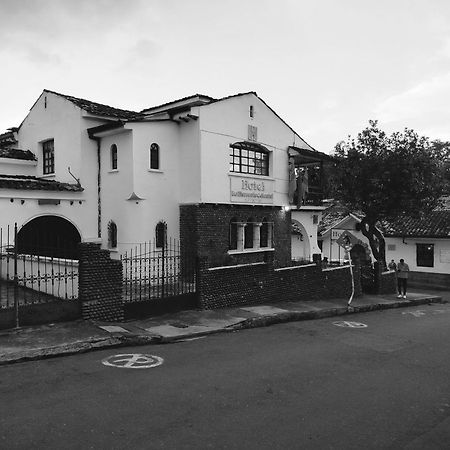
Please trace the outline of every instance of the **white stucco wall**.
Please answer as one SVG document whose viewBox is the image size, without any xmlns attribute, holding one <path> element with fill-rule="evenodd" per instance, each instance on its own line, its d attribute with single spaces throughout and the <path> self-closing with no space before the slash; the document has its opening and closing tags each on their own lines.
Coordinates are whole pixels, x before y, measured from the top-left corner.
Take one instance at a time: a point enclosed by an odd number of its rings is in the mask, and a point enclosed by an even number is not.
<svg viewBox="0 0 450 450">
<path fill-rule="evenodd" d="M 355 226 L 357 222 L 354 218 L 350 217 L 345 221 L 334 228 L 334 232 L 330 232 L 325 234 L 322 239 L 322 257 L 327 257 L 329 261 L 344 261 L 344 249 L 336 243 L 339 234 L 344 231 L 348 231 L 354 236 L 368 245 L 368 241 L 360 231 L 356 231 Z M 373 263 L 374 259 L 369 245 L 368 250 L 369 248 L 370 256 Z"/>
<path fill-rule="evenodd" d="M 402 257 L 409 266 L 411 271 L 416 271 L 420 272 L 433 273 L 450 274 L 450 239 L 442 239 L 406 238 L 404 242 L 402 238 L 394 238 L 386 237 L 386 259 L 388 263 L 393 259 L 398 262 Z M 416 244 L 434 244 L 434 267 L 417 266 L 416 249 Z M 389 250 L 387 245 L 395 245 L 395 250 Z"/>
<path fill-rule="evenodd" d="M 257 127 L 257 143 L 264 145 L 270 151 L 269 168 L 269 177 L 252 176 L 248 175 L 249 180 L 274 180 L 274 190 L 273 203 L 265 203 L 277 206 L 288 205 L 288 146 L 293 145 L 304 147 L 309 147 L 261 101 L 254 94 L 248 94 L 200 107 L 201 159 L 201 202 L 230 203 L 230 187 L 229 164 L 230 144 L 242 141 L 248 141 L 248 124 Z M 250 104 L 254 109 L 254 118 L 250 117 L 249 112 Z M 239 174 L 240 178 L 247 175 Z"/>
<path fill-rule="evenodd" d="M 312 258 L 313 254 L 321 253 L 318 243 L 317 236 L 317 226 L 321 219 L 322 215 L 322 208 L 317 208 L 315 209 L 309 209 L 291 210 L 291 216 L 293 221 L 295 220 L 301 224 L 304 230 L 303 241 L 300 241 L 299 237 L 293 234 L 291 239 L 292 245 L 292 257 L 294 260 L 300 258 Z M 316 217 L 316 224 L 315 222 L 314 217 Z"/>
<path fill-rule="evenodd" d="M 88 240 L 90 236 L 89 232 L 92 220 L 85 212 L 86 208 L 82 193 L 62 192 L 54 192 L 48 191 L 46 192 L 30 191 L 26 193 L 30 195 L 19 196 L 17 190 L 1 190 L 0 203 L 0 209 L 2 213 L 0 216 L 0 227 L 2 230 L 2 243 L 5 244 L 7 240 L 6 231 L 9 225 L 11 231 L 16 223 L 19 229 L 34 218 L 45 215 L 54 215 L 65 219 L 72 223 L 77 229 L 81 236 L 82 240 Z M 38 198 L 55 199 L 61 200 L 59 205 L 38 205 Z M 12 244 L 11 237 L 8 242 Z"/>
<path fill-rule="evenodd" d="M 43 215 L 54 215 L 65 218 L 76 226 L 84 240 L 91 240 L 97 238 L 97 162 L 96 143 L 88 138 L 86 128 L 103 123 L 97 120 L 82 119 L 81 110 L 64 98 L 48 92 L 43 92 L 23 121 L 18 132 L 18 148 L 32 151 L 38 158 L 38 163 L 4 164 L 2 172 L 9 174 L 31 175 L 61 182 L 77 183 L 68 171 L 68 166 L 75 177 L 79 178 L 84 191 L 80 192 L 33 190 L 2 189 L 0 193 L 2 215 L 0 227 L 16 222 L 21 226 L 33 218 Z M 55 156 L 55 174 L 44 176 L 42 166 L 42 142 L 54 138 Z M 60 199 L 60 205 L 38 205 L 38 199 Z M 15 203 L 9 202 L 12 197 Z"/>
<path fill-rule="evenodd" d="M 35 176 L 36 172 L 37 165 L 37 161 L 28 161 L 15 159 L 5 158 L 0 158 L 0 173 L 3 174 L 14 175 L 18 175 Z"/>
</svg>

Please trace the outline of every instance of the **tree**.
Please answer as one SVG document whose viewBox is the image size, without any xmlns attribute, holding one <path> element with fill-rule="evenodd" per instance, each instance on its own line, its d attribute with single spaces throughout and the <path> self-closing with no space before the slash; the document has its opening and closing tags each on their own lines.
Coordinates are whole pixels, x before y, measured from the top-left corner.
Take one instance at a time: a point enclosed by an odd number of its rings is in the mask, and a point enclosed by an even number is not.
<svg viewBox="0 0 450 450">
<path fill-rule="evenodd" d="M 378 127 L 377 121 L 369 121 L 369 126 L 359 133 L 357 137 L 338 143 L 335 148 L 335 165 L 331 183 L 335 199 L 341 202 L 351 210 L 360 212 L 364 215 L 360 224 L 363 235 L 368 239 L 373 255 L 384 269 L 386 265 L 384 237 L 376 225 L 383 220 L 404 215 L 417 216 L 432 210 L 439 204 L 440 198 L 445 193 L 450 146 L 436 140 L 433 144 L 426 138 L 407 128 L 402 132 L 395 132 L 389 136 Z"/>
</svg>

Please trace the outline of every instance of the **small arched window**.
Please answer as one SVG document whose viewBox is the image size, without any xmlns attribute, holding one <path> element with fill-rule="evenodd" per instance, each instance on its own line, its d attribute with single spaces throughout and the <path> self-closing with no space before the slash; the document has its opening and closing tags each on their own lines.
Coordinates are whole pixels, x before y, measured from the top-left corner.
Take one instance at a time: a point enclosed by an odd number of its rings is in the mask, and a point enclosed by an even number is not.
<svg viewBox="0 0 450 450">
<path fill-rule="evenodd" d="M 110 221 L 108 224 L 108 248 L 116 248 L 117 246 L 117 226 L 114 221 Z"/>
<path fill-rule="evenodd" d="M 118 168 L 118 151 L 117 146 L 116 144 L 112 144 L 110 148 L 110 162 L 111 170 L 117 170 Z"/>
<path fill-rule="evenodd" d="M 254 223 L 253 218 L 249 217 L 247 220 L 244 231 L 244 248 L 253 248 L 254 232 Z"/>
<path fill-rule="evenodd" d="M 166 246 L 167 240 L 167 225 L 165 222 L 161 221 L 156 225 L 155 234 L 156 248 L 162 248 Z"/>
<path fill-rule="evenodd" d="M 238 227 L 237 220 L 234 216 L 230 221 L 229 226 L 229 249 L 232 250 L 237 250 L 238 246 Z"/>
<path fill-rule="evenodd" d="M 160 148 L 158 144 L 156 143 L 152 143 L 150 147 L 150 169 L 156 169 L 156 170 L 160 169 Z"/>
</svg>

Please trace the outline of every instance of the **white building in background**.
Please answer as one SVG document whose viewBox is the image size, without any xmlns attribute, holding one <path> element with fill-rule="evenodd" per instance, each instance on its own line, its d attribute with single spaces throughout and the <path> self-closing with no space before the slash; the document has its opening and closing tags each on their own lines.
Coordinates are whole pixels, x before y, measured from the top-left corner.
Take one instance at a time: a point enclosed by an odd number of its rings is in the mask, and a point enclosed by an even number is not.
<svg viewBox="0 0 450 450">
<path fill-rule="evenodd" d="M 216 220 L 226 221 L 226 235 L 216 236 L 217 241 L 229 243 L 226 253 L 232 256 L 279 252 L 281 261 L 290 261 L 291 253 L 286 248 L 286 241 L 292 244 L 294 259 L 311 259 L 313 254 L 320 252 L 317 243 L 317 227 L 321 213 L 319 188 L 312 206 L 307 201 L 315 187 L 303 189 L 302 197 L 297 196 L 296 206 L 292 204 L 292 174 L 290 182 L 289 160 L 295 165 L 294 190 L 300 192 L 300 175 L 316 169 L 327 156 L 314 150 L 261 99 L 253 91 L 217 100 L 203 95 L 195 95 L 137 112 L 122 110 L 82 99 L 44 90 L 20 126 L 0 135 L 0 226 L 4 231 L 16 221 L 24 248 L 30 245 L 34 235 L 40 235 L 47 247 L 70 236 L 69 247 L 77 240 L 100 242 L 104 248 L 122 252 L 137 243 L 156 240 L 156 245 L 168 236 L 178 238 L 184 225 L 180 217 L 180 207 L 192 205 L 204 205 L 210 217 L 215 214 L 214 205 L 228 205 L 231 209 Z M 280 216 L 289 221 L 289 227 L 275 229 Z M 296 230 L 291 238 L 290 209 Z"/>
<path fill-rule="evenodd" d="M 385 239 L 387 264 L 393 259 L 397 263 L 403 258 L 408 264 L 412 273 L 411 278 L 413 283 L 450 289 L 450 210 L 447 206 L 431 212 L 422 218 L 404 217 L 399 217 L 394 220 L 384 221 L 379 227 Z M 353 239 L 354 246 L 352 252 L 362 261 L 375 262 L 368 241 L 360 231 L 358 226 L 362 219 L 356 214 L 350 214 L 330 211 L 325 213 L 324 220 L 319 229 L 319 239 L 322 251 L 322 255 L 332 261 L 344 261 L 344 250 L 336 243 L 342 233 L 350 233 Z"/>
</svg>

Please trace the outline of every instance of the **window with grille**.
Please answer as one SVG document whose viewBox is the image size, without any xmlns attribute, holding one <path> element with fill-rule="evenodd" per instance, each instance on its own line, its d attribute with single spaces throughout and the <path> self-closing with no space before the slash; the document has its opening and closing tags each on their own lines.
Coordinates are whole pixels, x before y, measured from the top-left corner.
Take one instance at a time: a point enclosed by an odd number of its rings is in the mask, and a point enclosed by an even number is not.
<svg viewBox="0 0 450 450">
<path fill-rule="evenodd" d="M 230 172 L 269 176 L 269 152 L 262 145 L 245 142 L 230 144 Z"/>
<path fill-rule="evenodd" d="M 434 244 L 416 244 L 416 262 L 417 266 L 426 267 L 434 267 Z"/>
<path fill-rule="evenodd" d="M 116 144 L 112 144 L 110 150 L 110 154 L 111 170 L 117 170 L 118 168 L 118 151 L 117 146 Z"/>
<path fill-rule="evenodd" d="M 54 140 L 49 140 L 44 142 L 43 142 L 42 146 L 43 152 L 43 173 L 44 175 L 49 174 L 54 174 Z"/>
<path fill-rule="evenodd" d="M 160 169 L 160 148 L 158 144 L 154 143 L 152 143 L 150 147 L 150 169 Z"/>
</svg>

